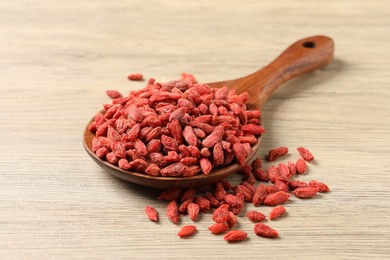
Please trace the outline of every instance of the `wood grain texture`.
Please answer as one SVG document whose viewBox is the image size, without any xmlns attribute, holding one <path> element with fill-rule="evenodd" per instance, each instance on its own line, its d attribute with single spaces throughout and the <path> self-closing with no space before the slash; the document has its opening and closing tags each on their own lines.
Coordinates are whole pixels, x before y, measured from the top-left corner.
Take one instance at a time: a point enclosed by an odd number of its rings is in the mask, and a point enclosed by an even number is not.
<svg viewBox="0 0 390 260">
<path fill-rule="evenodd" d="M 390 156 L 390 68 L 388 43 L 390 39 L 390 3 L 385 0 L 361 1 L 325 1 L 293 0 L 271 1 L 155 1 L 45 1 L 22 0 L 0 2 L 0 98 L 0 148 L 0 259 L 184 259 L 262 259 L 367 259 L 384 259 L 389 257 L 390 172 L 388 163 Z M 269 223 L 282 234 L 279 240 L 260 239 L 252 235 L 253 224 L 241 217 L 240 227 L 251 235 L 246 243 L 228 244 L 219 236 L 211 236 L 206 228 L 211 224 L 211 217 L 205 213 L 197 224 L 199 233 L 190 239 L 178 239 L 176 235 L 181 226 L 190 222 L 185 216 L 180 226 L 173 225 L 164 216 L 165 203 L 155 200 L 157 191 L 126 183 L 108 175 L 91 160 L 83 149 L 81 139 L 85 124 L 107 99 L 105 89 L 113 88 L 123 92 L 143 87 L 143 83 L 130 82 L 125 78 L 129 72 L 141 72 L 160 81 L 175 79 L 183 72 L 193 73 L 201 82 L 212 82 L 246 75 L 264 66 L 294 40 L 317 34 L 329 35 L 334 39 L 336 47 L 334 62 L 325 68 L 288 83 L 277 91 L 264 108 L 264 124 L 268 131 L 262 141 L 259 155 L 263 157 L 268 149 L 281 145 L 291 147 L 291 153 L 286 159 L 297 159 L 294 147 L 307 146 L 316 156 L 316 163 L 310 165 L 304 180 L 316 179 L 326 182 L 333 191 L 317 199 L 301 201 L 294 199 L 287 205 L 288 217 Z M 161 213 L 161 223 L 149 223 L 143 211 L 147 204 L 155 206 Z M 271 208 L 260 208 L 267 215 Z"/>
</svg>

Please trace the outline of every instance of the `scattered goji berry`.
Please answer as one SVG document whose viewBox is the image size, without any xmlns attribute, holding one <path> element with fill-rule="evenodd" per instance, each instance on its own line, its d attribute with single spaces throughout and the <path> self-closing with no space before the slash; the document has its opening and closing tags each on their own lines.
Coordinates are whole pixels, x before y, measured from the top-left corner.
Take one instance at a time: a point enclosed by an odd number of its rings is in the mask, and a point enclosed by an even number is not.
<svg viewBox="0 0 390 260">
<path fill-rule="evenodd" d="M 278 205 L 284 203 L 289 199 L 290 195 L 290 194 L 283 191 L 279 191 L 271 194 L 268 194 L 264 199 L 263 203 L 266 205 L 271 206 Z"/>
<path fill-rule="evenodd" d="M 195 203 L 190 203 L 187 208 L 187 211 L 191 220 L 196 221 L 196 220 L 199 214 L 200 210 L 200 209 L 199 205 Z"/>
<path fill-rule="evenodd" d="M 257 223 L 254 227 L 254 233 L 258 236 L 260 236 L 268 238 L 275 238 L 279 236 L 278 232 L 267 225 L 263 223 L 259 222 L 261 223 Z"/>
<path fill-rule="evenodd" d="M 181 218 L 180 217 L 178 206 L 176 202 L 176 201 L 173 200 L 167 205 L 166 214 L 169 220 L 176 224 L 177 223 L 179 222 Z"/>
<path fill-rule="evenodd" d="M 269 151 L 268 158 L 269 161 L 274 161 L 279 158 L 287 154 L 288 152 L 288 148 L 286 147 L 276 147 L 278 148 L 274 148 Z"/>
<path fill-rule="evenodd" d="M 303 158 L 299 158 L 301 159 L 298 159 L 295 165 L 296 167 L 297 172 L 301 174 L 304 174 L 306 172 L 307 166 L 305 160 Z"/>
<path fill-rule="evenodd" d="M 215 222 L 219 223 L 223 223 L 228 221 L 229 217 L 228 212 L 230 211 L 228 211 L 230 207 L 229 204 L 224 204 L 220 206 L 213 212 L 212 218 Z"/>
<path fill-rule="evenodd" d="M 134 81 L 138 81 L 143 79 L 143 75 L 140 73 L 135 73 L 128 75 L 128 79 Z"/>
<path fill-rule="evenodd" d="M 242 241 L 246 239 L 248 235 L 247 233 L 241 230 L 231 230 L 224 236 L 224 240 L 230 242 L 237 242 Z"/>
<path fill-rule="evenodd" d="M 269 219 L 272 220 L 273 220 L 284 214 L 286 211 L 286 209 L 282 206 L 275 206 L 277 207 L 273 208 L 269 215 Z"/>
<path fill-rule="evenodd" d="M 299 198 L 309 198 L 313 197 L 317 194 L 318 190 L 318 188 L 314 186 L 306 186 L 308 187 L 303 187 L 295 189 L 293 192 L 294 195 Z"/>
<path fill-rule="evenodd" d="M 178 236 L 182 238 L 182 237 L 186 237 L 194 235 L 197 231 L 197 230 L 196 226 L 190 225 L 186 225 L 185 227 L 184 225 L 178 233 Z"/>
<path fill-rule="evenodd" d="M 226 223 L 216 223 L 212 225 L 207 228 L 211 231 L 211 233 L 215 234 L 219 234 L 224 232 L 228 230 L 229 230 L 229 225 Z"/>
<path fill-rule="evenodd" d="M 150 220 L 155 222 L 158 221 L 158 213 L 156 209 L 151 206 L 146 206 L 145 211 L 147 215 Z"/>
<path fill-rule="evenodd" d="M 313 186 L 317 188 L 319 193 L 320 191 L 321 193 L 325 192 L 329 192 L 330 190 L 329 188 L 325 183 L 319 182 L 315 180 L 311 180 L 308 184 L 311 186 Z"/>
<path fill-rule="evenodd" d="M 266 218 L 266 216 L 260 212 L 256 211 L 252 211 L 248 212 L 246 216 L 253 222 L 257 222 L 264 221 Z"/>
<path fill-rule="evenodd" d="M 303 147 L 298 147 L 297 150 L 303 159 L 308 162 L 312 161 L 314 158 L 314 157 L 311 152 L 307 149 Z"/>
</svg>

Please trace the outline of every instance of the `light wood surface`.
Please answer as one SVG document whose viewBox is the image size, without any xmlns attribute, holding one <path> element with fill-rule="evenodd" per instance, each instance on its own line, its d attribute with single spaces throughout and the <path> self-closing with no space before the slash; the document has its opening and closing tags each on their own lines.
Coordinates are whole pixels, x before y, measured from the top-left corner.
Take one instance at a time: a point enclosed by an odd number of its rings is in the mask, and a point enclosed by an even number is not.
<svg viewBox="0 0 390 260">
<path fill-rule="evenodd" d="M 385 0 L 359 1 L 311 1 L 307 0 L 259 1 L 181 1 L 177 0 L 161 1 L 40 1 L 0 1 L 0 134 L 0 259 L 282 259 L 385 259 L 390 257 L 390 167 L 390 2 Z M 196 224 L 199 231 L 192 239 L 179 239 L 176 235 L 180 227 L 191 222 L 186 216 L 180 225 L 171 224 L 164 215 L 165 203 L 156 200 L 156 191 L 123 182 L 107 174 L 92 161 L 83 149 L 81 140 L 85 124 L 108 98 L 104 94 L 106 89 L 116 89 L 123 92 L 143 87 L 144 83 L 130 82 L 125 78 L 129 72 L 142 72 L 147 78 L 153 77 L 162 82 L 178 78 L 181 72 L 193 73 L 202 83 L 236 78 L 255 71 L 268 63 L 295 40 L 318 33 L 334 38 L 336 49 L 334 62 L 325 68 L 288 83 L 276 92 L 264 108 L 264 122 L 267 132 L 263 138 L 259 155 L 263 157 L 270 148 L 282 145 L 288 146 L 292 151 L 286 159 L 297 159 L 295 147 L 304 145 L 316 155 L 316 163 L 309 166 L 309 172 L 302 180 L 316 179 L 327 183 L 333 191 L 313 200 L 293 200 L 287 205 L 288 217 L 268 223 L 279 231 L 281 238 L 276 240 L 259 239 L 252 232 L 253 224 L 241 216 L 238 228 L 248 232 L 251 238 L 243 243 L 227 244 L 222 237 L 209 234 L 207 228 L 212 222 L 210 214 L 204 214 Z M 147 220 L 143 210 L 147 204 L 159 209 L 161 221 L 156 224 Z M 261 207 L 259 211 L 268 214 L 271 208 Z"/>
</svg>

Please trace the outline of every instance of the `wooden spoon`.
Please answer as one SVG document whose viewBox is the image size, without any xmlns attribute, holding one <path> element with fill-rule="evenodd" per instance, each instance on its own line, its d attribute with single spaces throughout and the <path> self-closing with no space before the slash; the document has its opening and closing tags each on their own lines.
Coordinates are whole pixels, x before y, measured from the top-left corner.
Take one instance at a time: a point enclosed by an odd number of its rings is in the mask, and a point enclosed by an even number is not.
<svg viewBox="0 0 390 260">
<path fill-rule="evenodd" d="M 334 48 L 334 44 L 331 38 L 324 36 L 314 36 L 297 41 L 289 47 L 279 56 L 275 60 L 265 67 L 247 76 L 241 78 L 230 80 L 211 83 L 207 83 L 211 87 L 221 87 L 225 86 L 236 89 L 237 93 L 248 91 L 250 98 L 248 104 L 248 108 L 261 110 L 275 89 L 287 81 L 295 77 L 322 67 L 330 63 L 333 58 Z M 202 174 L 191 177 L 154 177 L 141 173 L 122 170 L 118 167 L 98 158 L 92 150 L 92 141 L 94 134 L 87 130 L 89 123 L 85 129 L 83 141 L 85 150 L 95 162 L 111 174 L 123 180 L 138 184 L 152 187 L 165 189 L 170 188 L 186 188 L 200 186 L 220 181 L 229 175 L 238 171 L 241 167 L 238 163 L 221 168 L 217 168 L 207 175 Z M 245 159 L 248 163 L 253 157 L 258 149 L 261 138 L 260 136 L 257 142 L 252 148 L 252 153 Z"/>
</svg>

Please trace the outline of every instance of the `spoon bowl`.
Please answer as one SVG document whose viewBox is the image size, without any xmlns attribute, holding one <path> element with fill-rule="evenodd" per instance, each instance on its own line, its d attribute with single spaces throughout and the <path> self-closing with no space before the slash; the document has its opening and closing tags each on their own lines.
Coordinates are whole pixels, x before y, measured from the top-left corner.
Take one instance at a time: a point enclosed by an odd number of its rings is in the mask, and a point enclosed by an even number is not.
<svg viewBox="0 0 390 260">
<path fill-rule="evenodd" d="M 219 88 L 224 86 L 235 89 L 237 93 L 241 93 L 245 91 L 249 93 L 249 100 L 247 104 L 248 108 L 253 109 L 261 110 L 274 91 L 285 82 L 300 75 L 320 68 L 328 64 L 333 60 L 334 46 L 333 40 L 326 36 L 313 36 L 296 41 L 267 66 L 247 76 L 231 80 L 207 83 L 210 87 Z M 155 177 L 142 173 L 131 171 L 126 171 L 106 161 L 99 158 L 92 150 L 92 141 L 95 135 L 88 130 L 89 123 L 93 121 L 93 117 L 85 128 L 83 138 L 83 144 L 85 149 L 91 158 L 100 166 L 110 174 L 124 180 L 141 185 L 157 188 L 165 189 L 172 188 L 190 188 L 215 183 L 240 170 L 242 166 L 237 163 L 221 168 L 216 168 L 207 175 L 203 174 L 189 177 Z M 246 164 L 250 161 L 256 153 L 260 145 L 261 137 L 260 135 L 256 143 L 252 148 L 252 151 L 245 160 Z M 262 121 L 260 117 L 260 123 L 262 126 Z"/>
</svg>

